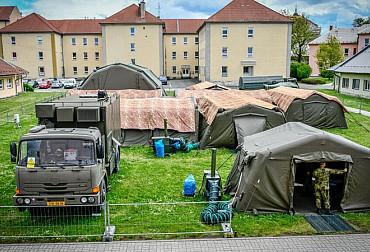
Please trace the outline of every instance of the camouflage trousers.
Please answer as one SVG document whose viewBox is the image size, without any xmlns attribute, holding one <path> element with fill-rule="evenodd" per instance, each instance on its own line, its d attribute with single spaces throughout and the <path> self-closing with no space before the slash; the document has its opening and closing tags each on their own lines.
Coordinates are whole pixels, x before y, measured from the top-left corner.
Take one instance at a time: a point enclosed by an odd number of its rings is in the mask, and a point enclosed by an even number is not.
<svg viewBox="0 0 370 252">
<path fill-rule="evenodd" d="M 325 188 L 315 187 L 316 206 L 319 209 L 323 208 L 322 207 L 321 199 L 323 200 L 325 209 L 330 210 L 330 203 L 329 188 Z"/>
</svg>

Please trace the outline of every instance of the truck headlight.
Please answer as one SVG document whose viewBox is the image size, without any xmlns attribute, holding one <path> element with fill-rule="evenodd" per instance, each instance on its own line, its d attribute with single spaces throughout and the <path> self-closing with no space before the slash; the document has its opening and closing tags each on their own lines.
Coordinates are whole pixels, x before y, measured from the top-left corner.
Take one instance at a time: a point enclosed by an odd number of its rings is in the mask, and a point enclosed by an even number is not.
<svg viewBox="0 0 370 252">
<path fill-rule="evenodd" d="M 29 198 L 25 198 L 24 201 L 24 203 L 28 205 L 29 204 L 31 203 L 31 199 Z"/>
<path fill-rule="evenodd" d="M 91 197 L 91 195 L 88 199 L 89 204 L 90 203 L 94 203 L 95 201 L 94 197 Z"/>
<path fill-rule="evenodd" d="M 17 198 L 16 201 L 19 205 L 22 205 L 24 202 L 23 198 Z"/>
<path fill-rule="evenodd" d="M 85 197 L 81 197 L 81 199 L 80 200 L 82 204 L 83 202 L 83 204 L 87 203 L 88 199 Z"/>
</svg>

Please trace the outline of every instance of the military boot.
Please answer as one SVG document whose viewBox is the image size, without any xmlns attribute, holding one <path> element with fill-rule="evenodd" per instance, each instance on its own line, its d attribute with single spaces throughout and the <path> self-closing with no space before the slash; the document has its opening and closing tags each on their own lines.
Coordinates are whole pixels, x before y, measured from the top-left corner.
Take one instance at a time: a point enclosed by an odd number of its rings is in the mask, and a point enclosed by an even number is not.
<svg viewBox="0 0 370 252">
<path fill-rule="evenodd" d="M 320 215 L 322 215 L 322 212 L 320 208 L 317 208 L 317 209 L 316 213 Z"/>
<path fill-rule="evenodd" d="M 325 212 L 326 215 L 334 215 L 334 211 L 333 213 L 330 209 L 326 209 Z"/>
</svg>

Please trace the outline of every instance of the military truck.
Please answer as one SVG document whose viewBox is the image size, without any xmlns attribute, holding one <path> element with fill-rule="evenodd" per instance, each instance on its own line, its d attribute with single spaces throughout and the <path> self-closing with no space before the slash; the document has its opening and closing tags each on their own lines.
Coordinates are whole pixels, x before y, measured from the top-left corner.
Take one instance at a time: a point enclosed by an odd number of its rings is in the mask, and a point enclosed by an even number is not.
<svg viewBox="0 0 370 252">
<path fill-rule="evenodd" d="M 38 207 L 57 206 L 91 206 L 91 209 L 102 209 L 108 189 L 108 175 L 118 172 L 120 163 L 120 143 L 121 139 L 120 122 L 120 103 L 118 94 L 107 96 L 105 92 L 100 91 L 98 95 L 67 96 L 53 102 L 36 104 L 36 115 L 40 124 L 32 129 L 19 140 L 18 151 L 15 142 L 11 143 L 12 161 L 17 163 L 15 171 L 16 179 L 16 193 L 13 198 L 14 205 L 21 210 L 29 209 L 31 211 Z"/>
</svg>

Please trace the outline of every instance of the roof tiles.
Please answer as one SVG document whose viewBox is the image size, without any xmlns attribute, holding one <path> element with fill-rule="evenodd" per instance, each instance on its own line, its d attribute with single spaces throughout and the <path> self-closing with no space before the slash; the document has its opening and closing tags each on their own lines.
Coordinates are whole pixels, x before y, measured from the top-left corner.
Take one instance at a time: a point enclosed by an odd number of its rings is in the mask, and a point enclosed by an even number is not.
<svg viewBox="0 0 370 252">
<path fill-rule="evenodd" d="M 34 13 L 32 13 L 25 17 L 21 19 L 20 19 L 13 23 L 1 29 L 0 30 L 1 33 L 5 33 L 10 32 L 8 33 L 27 32 L 53 32 L 60 33 L 60 31 L 49 21 L 44 18 L 38 14 Z"/>
<path fill-rule="evenodd" d="M 11 13 L 12 13 L 14 8 L 16 8 L 16 6 L 0 6 L 0 21 L 9 21 L 10 19 Z"/>
<path fill-rule="evenodd" d="M 253 0 L 234 0 L 223 8 L 208 19 L 207 18 L 206 22 L 284 22 L 286 23 L 293 22 L 292 20 L 279 13 L 274 11 L 267 7 Z"/>
<path fill-rule="evenodd" d="M 99 23 L 104 20 L 100 19 L 71 19 L 69 20 L 50 20 L 51 23 L 61 31 L 61 33 L 66 34 L 100 34 L 102 33 L 102 29 L 100 24 Z"/>
<path fill-rule="evenodd" d="M 29 73 L 25 70 L 15 65 L 11 64 L 3 59 L 1 57 L 0 60 L 0 76 L 12 75 L 19 74 L 26 74 Z"/>
<path fill-rule="evenodd" d="M 164 33 L 172 34 L 177 33 L 181 33 L 190 34 L 194 33 L 195 35 L 200 26 L 204 23 L 205 19 L 162 19 L 163 22 L 164 20 L 165 25 L 165 29 Z"/>
<path fill-rule="evenodd" d="M 132 4 L 126 8 L 114 14 L 101 22 L 99 23 L 104 24 L 126 24 L 124 23 L 133 24 L 140 24 L 144 23 L 151 24 L 163 24 L 163 21 L 162 21 L 153 15 L 146 11 L 145 12 L 145 17 L 141 18 L 140 12 L 140 8 L 136 4 Z"/>
</svg>

